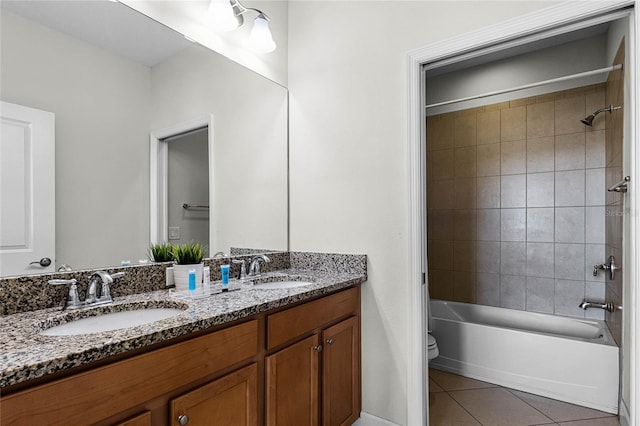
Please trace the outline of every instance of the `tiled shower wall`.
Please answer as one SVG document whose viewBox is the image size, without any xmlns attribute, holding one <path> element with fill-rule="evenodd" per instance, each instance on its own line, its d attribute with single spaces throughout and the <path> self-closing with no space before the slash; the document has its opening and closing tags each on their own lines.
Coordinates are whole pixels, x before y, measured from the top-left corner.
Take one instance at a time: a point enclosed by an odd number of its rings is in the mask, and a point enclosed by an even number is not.
<svg viewBox="0 0 640 426">
<path fill-rule="evenodd" d="M 428 117 L 427 121 L 428 237 L 428 271 L 430 292 L 434 298 L 578 317 L 603 318 L 603 310 L 580 310 L 577 305 L 585 298 L 603 302 L 605 295 L 605 282 L 602 272 L 596 278 L 592 274 L 594 265 L 605 261 L 605 118 L 603 113 L 594 120 L 593 127 L 584 126 L 579 120 L 605 105 L 605 83 L 596 85 Z"/>
</svg>

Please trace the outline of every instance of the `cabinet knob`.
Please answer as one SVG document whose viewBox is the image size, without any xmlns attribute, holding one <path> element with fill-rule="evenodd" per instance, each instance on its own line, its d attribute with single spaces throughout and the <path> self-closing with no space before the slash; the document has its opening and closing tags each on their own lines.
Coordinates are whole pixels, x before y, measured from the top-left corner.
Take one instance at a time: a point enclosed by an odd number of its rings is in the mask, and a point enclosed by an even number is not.
<svg viewBox="0 0 640 426">
<path fill-rule="evenodd" d="M 317 345 L 312 348 L 318 352 L 321 352 L 323 350 L 323 346 L 321 345 Z"/>
<path fill-rule="evenodd" d="M 330 345 L 334 344 L 333 343 L 333 340 L 330 338 L 326 340 L 326 343 Z"/>
<path fill-rule="evenodd" d="M 187 425 L 189 421 L 189 417 L 186 415 L 181 415 L 179 416 L 178 417 L 178 423 L 182 426 L 183 426 Z"/>
</svg>

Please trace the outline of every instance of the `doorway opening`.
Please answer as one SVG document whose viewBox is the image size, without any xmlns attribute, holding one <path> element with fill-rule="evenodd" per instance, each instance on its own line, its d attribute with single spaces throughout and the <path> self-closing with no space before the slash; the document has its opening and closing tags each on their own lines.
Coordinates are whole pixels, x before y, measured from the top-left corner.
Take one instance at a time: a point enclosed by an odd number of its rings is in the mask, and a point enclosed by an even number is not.
<svg viewBox="0 0 640 426">
<path fill-rule="evenodd" d="M 576 4 L 561 5 L 448 41 L 435 44 L 409 53 L 410 71 L 409 89 L 410 107 L 409 164 L 411 178 L 410 183 L 410 309 L 409 423 L 427 423 L 428 416 L 426 342 L 428 308 L 425 303 L 429 266 L 427 258 L 427 196 L 430 174 L 437 166 L 427 163 L 428 156 L 426 139 L 429 132 L 425 105 L 441 101 L 429 102 L 427 98 L 430 88 L 425 76 L 431 71 L 451 72 L 455 67 L 459 69 L 480 64 L 490 58 L 494 61 L 519 53 L 534 43 L 544 43 L 580 30 L 585 31 L 619 19 L 629 18 L 625 23 L 626 41 L 635 47 L 636 27 L 633 11 L 623 8 L 634 2 L 617 2 L 609 5 L 591 5 L 575 10 Z M 624 321 L 627 331 L 623 385 L 623 405 L 621 409 L 622 418 L 631 423 L 636 415 L 634 408 L 637 404 L 637 374 L 633 359 L 637 359 L 637 334 L 635 314 L 631 313 Z M 626 92 L 624 119 L 628 120 L 633 116 L 637 100 L 635 88 L 632 83 Z M 625 143 L 628 149 L 636 137 L 637 123 L 633 120 L 625 128 Z M 441 185 L 452 190 L 442 196 L 450 196 L 454 211 L 456 200 L 468 201 L 467 195 L 456 198 L 454 181 L 452 186 Z M 637 274 L 637 265 L 629 260 L 625 282 L 632 282 Z M 626 167 L 629 175 L 637 168 L 637 151 L 633 150 Z M 508 213 L 525 213 L 524 241 L 516 241 L 524 247 L 524 271 L 526 271 L 526 189 L 524 211 Z M 626 291 L 626 307 L 637 306 L 638 294 Z M 626 259 L 638 244 L 637 232 L 628 241 L 631 248 L 625 255 Z M 627 80 L 633 81 L 635 71 L 632 65 L 626 69 Z M 629 205 L 637 204 L 637 194 L 627 194 Z M 452 164 L 456 161 L 455 148 L 469 148 L 462 144 L 452 147 Z M 470 278 L 473 270 L 458 273 L 459 278 Z M 635 59 L 632 47 L 627 64 L 634 64 Z M 456 258 L 452 240 L 449 261 Z M 477 233 L 478 229 L 467 228 L 462 234 Z M 443 100 L 465 98 L 465 95 L 453 95 Z M 477 191 L 467 190 L 469 196 L 476 197 Z M 453 129 L 464 132 L 464 125 Z M 477 210 L 477 204 L 470 208 L 460 210 Z M 524 180 L 526 188 L 526 154 Z M 455 216 L 451 221 L 455 233 Z M 502 224 L 499 219 L 497 223 L 498 230 Z M 458 259 L 466 259 L 459 252 Z M 526 273 L 525 278 L 524 294 L 526 295 Z M 471 170 L 461 168 L 466 174 Z M 460 244 L 461 249 L 470 245 Z M 503 189 L 498 181 L 498 190 Z M 514 230 L 507 226 L 508 233 Z M 432 85 L 432 89 L 443 86 Z M 501 103 L 505 99 L 495 99 Z M 465 219 L 462 213 L 459 219 Z M 435 228 L 442 232 L 442 227 Z M 475 108 L 477 104 L 467 107 Z"/>
</svg>

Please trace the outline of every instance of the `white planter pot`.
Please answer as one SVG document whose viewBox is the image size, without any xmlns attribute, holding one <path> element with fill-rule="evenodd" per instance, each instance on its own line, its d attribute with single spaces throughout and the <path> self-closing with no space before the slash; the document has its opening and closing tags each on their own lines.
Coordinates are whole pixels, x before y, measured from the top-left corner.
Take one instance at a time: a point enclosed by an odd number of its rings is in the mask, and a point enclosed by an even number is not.
<svg viewBox="0 0 640 426">
<path fill-rule="evenodd" d="M 173 267 L 174 271 L 175 288 L 179 291 L 185 291 L 189 290 L 188 284 L 189 282 L 188 278 L 190 270 L 195 270 L 196 274 L 196 287 L 197 289 L 202 287 L 203 273 L 203 263 L 198 264 L 194 264 L 180 265 L 177 264 Z"/>
</svg>

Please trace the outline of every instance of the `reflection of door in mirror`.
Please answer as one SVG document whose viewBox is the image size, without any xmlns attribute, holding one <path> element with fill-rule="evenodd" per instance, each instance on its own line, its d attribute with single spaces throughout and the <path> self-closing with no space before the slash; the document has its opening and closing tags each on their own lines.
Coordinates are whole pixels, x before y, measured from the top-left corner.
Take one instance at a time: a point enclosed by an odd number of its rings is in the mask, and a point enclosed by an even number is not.
<svg viewBox="0 0 640 426">
<path fill-rule="evenodd" d="M 54 271 L 55 249 L 55 161 L 54 148 L 55 144 L 54 123 L 55 117 L 53 113 L 6 102 L 0 102 L 1 133 L 0 140 L 0 276 L 5 276 Z"/>
<path fill-rule="evenodd" d="M 205 246 L 209 246 L 209 174 L 208 151 L 208 127 L 191 132 L 180 134 L 162 141 L 168 145 L 167 168 L 168 236 L 169 242 L 173 244 L 183 244 L 194 240 Z"/>
</svg>

